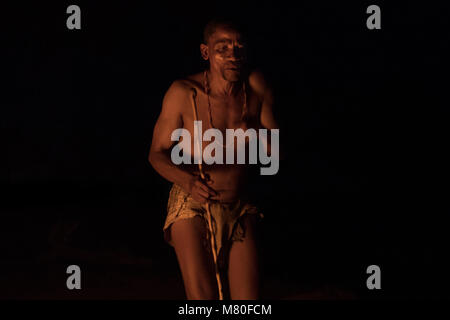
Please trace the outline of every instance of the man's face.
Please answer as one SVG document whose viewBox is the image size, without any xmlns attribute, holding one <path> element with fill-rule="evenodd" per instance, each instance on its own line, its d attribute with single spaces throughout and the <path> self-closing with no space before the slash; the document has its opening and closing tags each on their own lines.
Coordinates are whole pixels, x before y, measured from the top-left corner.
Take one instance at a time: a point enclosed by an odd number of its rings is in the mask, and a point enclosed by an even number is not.
<svg viewBox="0 0 450 320">
<path fill-rule="evenodd" d="M 226 80 L 231 82 L 235 82 L 239 80 L 243 71 L 245 60 L 245 55 L 246 47 L 240 33 L 234 30 L 224 27 L 218 27 L 208 40 L 208 43 L 201 48 L 203 57 L 209 60 L 210 64 L 211 70 L 217 72 Z"/>
</svg>

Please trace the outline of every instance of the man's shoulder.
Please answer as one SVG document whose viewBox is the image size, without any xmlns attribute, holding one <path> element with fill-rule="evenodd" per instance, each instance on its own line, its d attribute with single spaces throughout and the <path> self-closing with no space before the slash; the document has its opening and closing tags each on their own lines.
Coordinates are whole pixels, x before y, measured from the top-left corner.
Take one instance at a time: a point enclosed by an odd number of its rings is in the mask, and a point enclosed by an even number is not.
<svg viewBox="0 0 450 320">
<path fill-rule="evenodd" d="M 190 100 L 192 95 L 192 88 L 196 88 L 198 90 L 202 90 L 197 81 L 195 75 L 186 77 L 174 80 L 168 89 L 165 95 L 163 104 L 173 112 L 178 112 L 183 113 L 190 104 Z"/>
<path fill-rule="evenodd" d="M 249 74 L 248 80 L 250 86 L 257 94 L 259 96 L 262 98 L 269 92 L 272 90 L 266 78 L 261 70 L 255 69 L 257 70 L 252 70 Z"/>
<path fill-rule="evenodd" d="M 180 78 L 173 81 L 170 89 L 176 91 L 180 93 L 185 93 L 190 92 L 191 88 L 200 89 L 202 88 L 202 83 L 201 81 L 202 77 L 202 73 L 198 73 L 196 74 L 190 75 L 183 78 Z"/>
<path fill-rule="evenodd" d="M 249 78 L 249 84 L 255 89 L 264 89 L 269 87 L 267 80 L 265 76 L 261 70 L 257 69 L 250 71 L 249 75 L 248 80 Z"/>
</svg>

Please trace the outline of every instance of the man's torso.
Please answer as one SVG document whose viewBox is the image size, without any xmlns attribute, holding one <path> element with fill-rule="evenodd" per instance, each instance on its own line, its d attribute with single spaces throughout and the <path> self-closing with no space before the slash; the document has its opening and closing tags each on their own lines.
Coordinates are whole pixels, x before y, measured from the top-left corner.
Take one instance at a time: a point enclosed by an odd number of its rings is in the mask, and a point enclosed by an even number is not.
<svg viewBox="0 0 450 320">
<path fill-rule="evenodd" d="M 261 127 L 260 120 L 261 99 L 252 88 L 249 84 L 246 89 L 247 109 L 246 117 L 242 118 L 243 107 L 244 103 L 244 94 L 242 89 L 236 96 L 219 97 L 212 95 L 209 96 L 212 122 L 213 127 L 221 131 L 223 138 L 223 156 L 225 161 L 227 145 L 234 142 L 226 139 L 226 129 L 242 129 L 245 131 L 251 128 L 257 130 Z M 214 183 L 210 186 L 218 192 L 220 201 L 232 201 L 240 197 L 245 191 L 245 185 L 248 177 L 249 169 L 249 165 L 236 163 L 236 148 L 234 148 L 234 164 L 213 164 L 209 165 L 203 162 L 203 170 Z M 195 88 L 197 92 L 196 104 L 197 108 L 198 120 L 202 122 L 202 133 L 211 128 L 210 123 L 210 115 L 208 103 L 208 97 L 204 89 L 203 82 L 203 74 L 199 73 L 182 80 L 180 80 L 190 96 L 191 88 Z M 188 130 L 191 135 L 191 155 L 193 155 L 195 146 L 194 135 L 194 114 L 191 101 L 187 101 L 182 110 L 182 114 L 183 128 Z M 183 165 L 183 168 L 195 174 L 199 174 L 198 164 L 192 164 L 190 165 Z M 202 141 L 202 152 L 213 141 Z M 246 163 L 248 163 L 248 149 L 246 146 Z"/>
</svg>

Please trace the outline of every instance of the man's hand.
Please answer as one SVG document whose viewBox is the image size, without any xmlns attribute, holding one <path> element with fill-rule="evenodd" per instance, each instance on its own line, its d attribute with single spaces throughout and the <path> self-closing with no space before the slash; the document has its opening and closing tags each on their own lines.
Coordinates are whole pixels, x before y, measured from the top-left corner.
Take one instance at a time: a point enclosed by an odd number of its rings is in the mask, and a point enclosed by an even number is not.
<svg viewBox="0 0 450 320">
<path fill-rule="evenodd" d="M 198 176 L 193 175 L 189 180 L 186 187 L 186 191 L 191 195 L 193 199 L 200 203 L 206 203 L 210 199 L 211 199 L 219 194 L 209 186 L 214 182 L 210 180 L 206 181 L 203 180 Z"/>
</svg>

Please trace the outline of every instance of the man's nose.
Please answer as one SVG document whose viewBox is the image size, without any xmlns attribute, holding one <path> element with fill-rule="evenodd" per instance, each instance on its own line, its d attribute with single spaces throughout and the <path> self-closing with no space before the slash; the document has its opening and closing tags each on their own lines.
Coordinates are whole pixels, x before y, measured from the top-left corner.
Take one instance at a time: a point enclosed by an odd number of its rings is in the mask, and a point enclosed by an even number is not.
<svg viewBox="0 0 450 320">
<path fill-rule="evenodd" d="M 236 54 L 232 52 L 228 57 L 228 60 L 231 61 L 235 61 L 239 60 L 236 55 Z"/>
<path fill-rule="evenodd" d="M 235 61 L 243 59 L 242 58 L 242 53 L 239 47 L 235 46 L 233 46 L 233 48 L 230 52 L 229 57 L 228 55 L 229 60 Z"/>
</svg>

